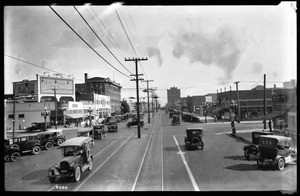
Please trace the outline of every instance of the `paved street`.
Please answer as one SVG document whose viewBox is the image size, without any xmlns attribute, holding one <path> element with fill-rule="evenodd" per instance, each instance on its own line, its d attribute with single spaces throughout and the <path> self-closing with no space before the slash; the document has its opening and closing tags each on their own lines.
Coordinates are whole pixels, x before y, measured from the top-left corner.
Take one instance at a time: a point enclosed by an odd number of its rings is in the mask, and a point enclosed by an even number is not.
<svg viewBox="0 0 300 196">
<path fill-rule="evenodd" d="M 119 124 L 119 131 L 115 133 L 107 133 L 105 140 L 96 140 L 93 149 L 94 160 L 92 172 L 85 171 L 79 183 L 66 180 L 51 184 L 47 178 L 48 168 L 61 160 L 61 153 L 56 147 L 48 151 L 43 151 L 38 155 L 29 155 L 23 156 L 16 162 L 5 163 L 5 190 L 10 191 L 238 191 L 268 191 L 279 190 L 296 191 L 296 164 L 287 165 L 282 172 L 271 166 L 267 166 L 262 169 L 258 169 L 255 159 L 246 160 L 243 154 L 243 146 L 248 145 L 241 140 L 226 135 L 230 130 L 230 123 L 191 123 L 181 122 L 181 126 L 172 126 L 169 117 L 160 110 L 151 121 L 148 129 L 141 129 L 141 138 L 137 139 L 137 128 L 133 127 L 129 129 L 125 127 L 125 122 Z M 188 151 L 184 148 L 185 127 L 202 127 L 204 131 L 204 141 L 205 145 L 203 150 Z M 243 123 L 236 124 L 237 131 L 248 131 L 252 129 L 258 129 L 262 128 L 262 123 Z M 76 129 L 67 129 L 62 132 L 68 139 L 76 136 Z"/>
</svg>

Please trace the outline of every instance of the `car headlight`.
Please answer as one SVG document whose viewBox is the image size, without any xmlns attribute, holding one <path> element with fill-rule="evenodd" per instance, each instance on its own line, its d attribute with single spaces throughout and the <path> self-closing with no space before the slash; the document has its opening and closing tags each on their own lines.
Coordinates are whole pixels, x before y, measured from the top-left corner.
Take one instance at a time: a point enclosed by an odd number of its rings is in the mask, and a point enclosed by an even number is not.
<svg viewBox="0 0 300 196">
<path fill-rule="evenodd" d="M 56 168 L 60 167 L 59 166 L 59 164 L 57 163 L 53 166 Z"/>
<path fill-rule="evenodd" d="M 74 162 L 70 162 L 72 163 L 69 163 L 70 167 L 73 167 L 74 166 Z"/>
</svg>

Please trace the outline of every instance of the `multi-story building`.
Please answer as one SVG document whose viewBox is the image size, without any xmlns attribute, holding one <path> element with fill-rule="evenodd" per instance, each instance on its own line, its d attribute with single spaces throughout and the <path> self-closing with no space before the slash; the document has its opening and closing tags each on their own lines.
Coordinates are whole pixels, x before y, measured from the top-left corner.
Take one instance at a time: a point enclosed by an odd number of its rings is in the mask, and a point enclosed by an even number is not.
<svg viewBox="0 0 300 196">
<path fill-rule="evenodd" d="M 109 78 L 105 78 L 99 77 L 88 78 L 88 74 L 86 73 L 84 74 L 85 78 L 85 83 L 79 84 L 75 84 L 76 94 L 76 101 L 80 100 L 82 96 L 86 96 L 83 94 L 97 93 L 95 94 L 105 95 L 110 97 L 111 113 L 118 113 L 120 112 L 121 104 L 121 88 L 122 88 L 120 84 L 110 80 Z"/>
<path fill-rule="evenodd" d="M 176 87 L 172 87 L 169 89 L 167 89 L 167 99 L 168 105 L 173 105 L 180 100 L 181 92 L 180 94 L 180 89 L 179 89 Z"/>
</svg>

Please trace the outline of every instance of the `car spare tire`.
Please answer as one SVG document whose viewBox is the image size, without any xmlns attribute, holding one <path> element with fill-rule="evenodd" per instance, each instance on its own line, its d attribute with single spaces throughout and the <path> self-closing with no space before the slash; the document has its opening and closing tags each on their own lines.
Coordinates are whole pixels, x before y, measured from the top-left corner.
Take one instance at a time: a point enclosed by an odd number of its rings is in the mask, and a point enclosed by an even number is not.
<svg viewBox="0 0 300 196">
<path fill-rule="evenodd" d="M 197 137 L 193 137 L 191 141 L 193 145 L 198 145 L 200 143 L 200 139 Z"/>
</svg>

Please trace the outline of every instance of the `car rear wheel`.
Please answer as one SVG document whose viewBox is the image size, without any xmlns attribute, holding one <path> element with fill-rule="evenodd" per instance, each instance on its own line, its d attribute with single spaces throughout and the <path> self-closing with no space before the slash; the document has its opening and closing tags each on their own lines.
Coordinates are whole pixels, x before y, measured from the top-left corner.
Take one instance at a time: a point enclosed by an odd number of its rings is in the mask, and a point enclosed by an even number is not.
<svg viewBox="0 0 300 196">
<path fill-rule="evenodd" d="M 53 143 L 51 142 L 47 142 L 45 145 L 45 149 L 48 150 L 49 150 L 53 147 Z"/>
<path fill-rule="evenodd" d="M 77 183 L 80 179 L 81 175 L 81 170 L 79 166 L 78 165 L 75 169 L 74 181 L 75 180 Z"/>
<path fill-rule="evenodd" d="M 279 170 L 283 170 L 285 165 L 285 161 L 282 157 L 278 159 L 277 163 L 277 167 Z"/>
<path fill-rule="evenodd" d="M 250 151 L 251 150 L 247 149 L 244 151 L 244 155 L 248 160 L 250 156 Z"/>
<path fill-rule="evenodd" d="M 39 154 L 41 150 L 41 147 L 39 146 L 34 146 L 32 150 L 32 153 L 35 155 Z"/>
<path fill-rule="evenodd" d="M 20 153 L 18 152 L 14 152 L 10 155 L 10 159 L 12 162 L 16 162 L 20 157 Z"/>
<path fill-rule="evenodd" d="M 65 141 L 62 139 L 58 139 L 57 144 L 59 146 Z"/>
</svg>

